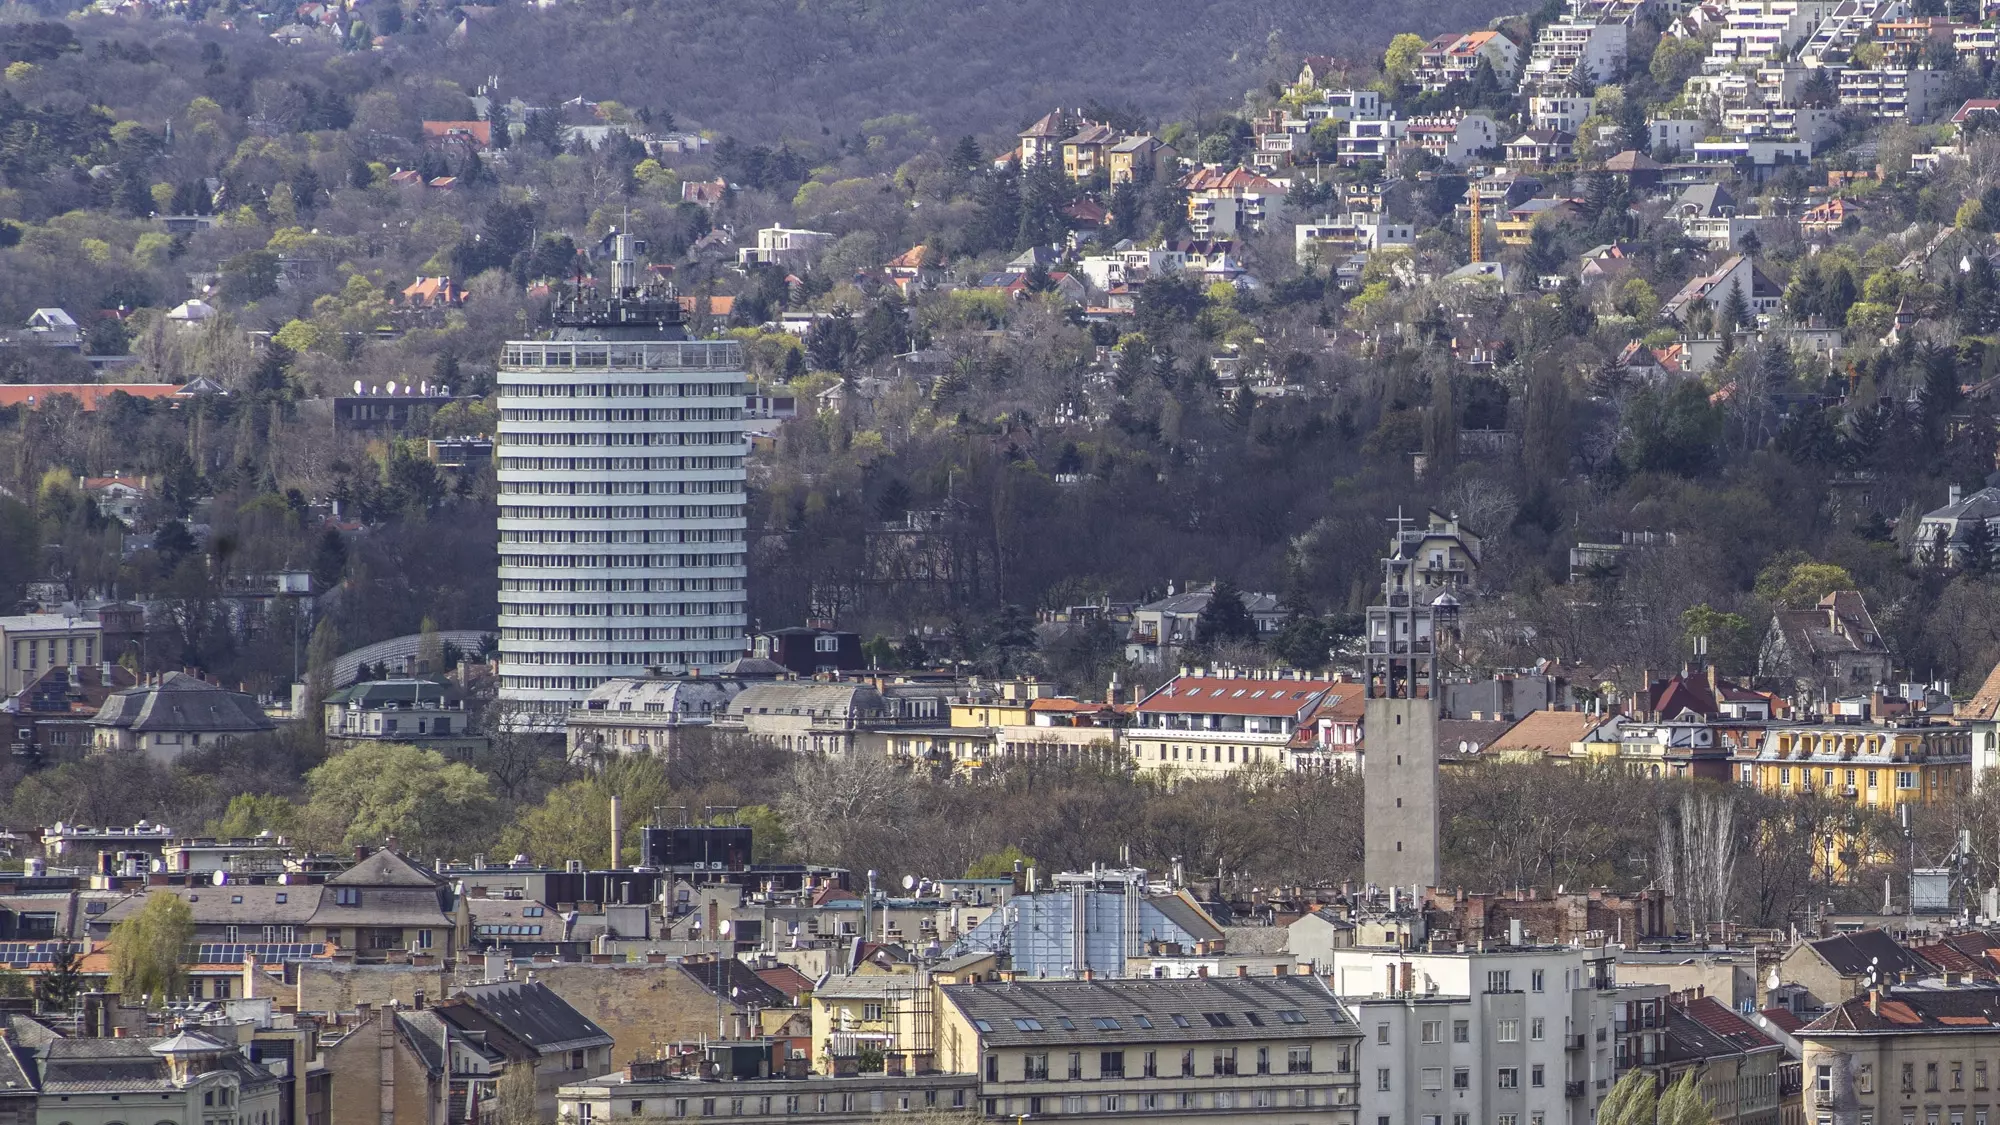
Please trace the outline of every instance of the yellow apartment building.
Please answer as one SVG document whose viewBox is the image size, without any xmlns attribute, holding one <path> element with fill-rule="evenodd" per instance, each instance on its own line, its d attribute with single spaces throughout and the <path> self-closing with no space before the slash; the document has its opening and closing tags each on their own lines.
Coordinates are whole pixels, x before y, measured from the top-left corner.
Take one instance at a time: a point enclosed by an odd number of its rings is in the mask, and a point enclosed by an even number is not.
<svg viewBox="0 0 2000 1125">
<path fill-rule="evenodd" d="M 1933 805 L 1966 793 L 1972 785 L 1972 732 L 1966 728 L 1941 726 L 1901 727 L 1835 723 L 1746 731 L 1733 755 L 1737 782 L 1774 796 L 1818 794 L 1848 800 L 1865 809 L 1890 813 L 1903 804 Z"/>
</svg>

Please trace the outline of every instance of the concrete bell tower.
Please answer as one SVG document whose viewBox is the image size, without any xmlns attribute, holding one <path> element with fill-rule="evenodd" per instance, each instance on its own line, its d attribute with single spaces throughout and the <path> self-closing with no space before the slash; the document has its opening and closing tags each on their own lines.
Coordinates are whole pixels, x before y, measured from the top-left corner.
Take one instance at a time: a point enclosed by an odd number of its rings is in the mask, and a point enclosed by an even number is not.
<svg viewBox="0 0 2000 1125">
<path fill-rule="evenodd" d="M 1434 887 L 1439 879 L 1439 819 L 1437 737 L 1440 692 L 1436 675 L 1434 610 L 1419 594 L 1415 574 L 1424 535 L 1399 514 L 1388 557 L 1383 560 L 1382 602 L 1366 609 L 1365 753 L 1364 758 L 1365 820 L 1365 880 L 1378 887 Z"/>
</svg>

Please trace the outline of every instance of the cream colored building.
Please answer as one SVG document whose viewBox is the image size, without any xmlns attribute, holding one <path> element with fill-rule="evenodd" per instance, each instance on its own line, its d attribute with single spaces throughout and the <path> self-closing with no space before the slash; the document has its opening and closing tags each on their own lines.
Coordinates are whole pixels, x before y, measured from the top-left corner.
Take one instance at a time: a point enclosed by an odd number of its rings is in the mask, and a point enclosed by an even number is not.
<svg viewBox="0 0 2000 1125">
<path fill-rule="evenodd" d="M 0 697 L 12 697 L 49 668 L 59 665 L 80 665 L 97 664 L 104 660 L 101 622 L 90 618 L 60 614 L 34 614 L 30 615 L 0 617 L 0 650 L 5 652 L 5 663 L 0 665 Z"/>
<path fill-rule="evenodd" d="M 932 1070 L 935 996 L 932 984 L 913 973 L 832 976 L 816 988 L 810 998 L 812 1034 L 811 1060 L 816 1073 L 835 1074 L 834 1060 L 857 1059 L 866 1054 L 881 1053 L 887 1073 L 922 1073 Z"/>
<path fill-rule="evenodd" d="M 1928 980 L 1918 985 L 1878 989 L 1842 1002 L 1795 1034 L 1802 1044 L 1804 1119 L 1813 1125 L 1989 1125 L 1996 1101 L 1994 1082 L 2000 1078 L 2000 990 L 1947 985 Z"/>
<path fill-rule="evenodd" d="M 1333 1125 L 1357 1125 L 1359 1028 L 1342 1004 L 1315 975 L 1169 980 L 1023 980 L 943 986 L 938 1010 L 937 1064 L 946 1073 L 979 1075 L 979 1113 L 989 1118 L 1127 1114 L 1149 1121 L 1191 1118 L 1228 1123 L 1318 1121 Z"/>
<path fill-rule="evenodd" d="M 1172 772 L 1194 776 L 1215 776 L 1255 768 L 1296 769 L 1321 758 L 1308 723 L 1335 684 L 1331 679 L 1310 679 L 1226 670 L 1204 675 L 1198 671 L 1170 681 L 1139 702 L 1131 725 L 1122 731 L 1128 759 L 1142 772 Z"/>
</svg>

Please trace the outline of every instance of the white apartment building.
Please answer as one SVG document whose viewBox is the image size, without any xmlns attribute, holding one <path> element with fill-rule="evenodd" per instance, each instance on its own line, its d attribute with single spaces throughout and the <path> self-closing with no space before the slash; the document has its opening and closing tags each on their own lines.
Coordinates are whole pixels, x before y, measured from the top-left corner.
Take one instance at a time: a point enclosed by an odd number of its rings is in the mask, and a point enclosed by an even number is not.
<svg viewBox="0 0 2000 1125">
<path fill-rule="evenodd" d="M 1657 1060 L 1663 1048 L 1665 985 L 1619 987 L 1613 977 L 1616 947 L 1511 946 L 1483 951 L 1441 952 L 1354 948 L 1332 950 L 1334 989 L 1353 1010 L 1362 1031 L 1359 1125 L 1590 1125 L 1596 1106 L 1625 1068 Z"/>
<path fill-rule="evenodd" d="M 1799 48 L 1797 53 L 1799 64 L 1809 68 L 1841 69 L 1850 64 L 1853 50 L 1864 40 L 1872 37 L 1878 24 L 1908 17 L 1914 10 L 1908 0 L 1838 0 Z"/>
<path fill-rule="evenodd" d="M 633 237 L 616 234 L 610 298 L 572 299 L 561 309 L 551 338 L 505 343 L 497 378 L 500 417 L 496 453 L 500 500 L 500 696 L 558 727 L 564 715 L 606 680 L 657 668 L 672 674 L 711 669 L 742 655 L 745 645 L 745 370 L 740 343 L 685 340 L 676 298 L 639 288 Z"/>
<path fill-rule="evenodd" d="M 1406 141 L 1450 165 L 1463 167 L 1473 161 L 1480 152 L 1501 147 L 1501 137 L 1492 118 L 1488 115 L 1451 113 L 1436 116 L 1411 118 L 1408 124 Z"/>
<path fill-rule="evenodd" d="M 1328 119 L 1346 122 L 1361 118 L 1378 118 L 1382 116 L 1381 92 L 1367 89 L 1324 91 L 1320 102 L 1307 104 L 1301 108 L 1302 115 L 1309 124 L 1317 124 Z"/>
<path fill-rule="evenodd" d="M 1648 122 L 1652 148 L 1656 150 L 1667 148 L 1680 150 L 1684 152 L 1691 150 L 1693 144 L 1705 138 L 1710 132 L 1709 122 L 1696 118 L 1655 118 Z"/>
<path fill-rule="evenodd" d="M 1399 143 L 1407 136 L 1408 122 L 1393 118 L 1357 118 L 1347 122 L 1337 141 L 1337 160 L 1342 165 L 1355 166 L 1367 161 L 1387 162 L 1393 155 Z"/>
<path fill-rule="evenodd" d="M 1523 90 L 1529 92 L 1559 92 L 1570 77 L 1580 71 L 1594 84 L 1613 82 L 1623 73 L 1627 61 L 1629 28 L 1620 22 L 1601 23 L 1589 18 L 1572 15 L 1542 28 L 1533 45 L 1529 60 L 1523 71 Z"/>
<path fill-rule="evenodd" d="M 1597 103 L 1594 97 L 1558 95 L 1554 96 L 1537 96 L 1529 98 L 1529 116 L 1530 128 L 1563 132 L 1575 135 L 1580 134 L 1583 122 L 1591 116 Z"/>
<path fill-rule="evenodd" d="M 1370 212 L 1354 212 L 1344 215 L 1298 224 L 1294 227 L 1295 257 L 1302 267 L 1339 261 L 1352 254 L 1413 245 L 1415 236 L 1413 224 Z"/>
<path fill-rule="evenodd" d="M 833 233 L 773 226 L 760 229 L 757 234 L 757 246 L 739 248 L 739 264 L 747 265 L 760 264 L 793 267 L 806 266 L 828 244 L 836 238 Z"/>
<path fill-rule="evenodd" d="M 1704 70 L 1711 74 L 1737 69 L 1757 69 L 1776 59 L 1787 57 L 1794 48 L 1814 34 L 1837 5 L 1827 0 L 1731 0 L 1725 11 L 1725 21 L 1704 64 Z"/>
<path fill-rule="evenodd" d="M 1949 76 L 1947 72 L 1925 69 L 1848 69 L 1840 74 L 1839 95 L 1842 106 L 1858 109 L 1878 121 L 1916 124 L 1929 121 L 1945 109 L 1942 99 Z"/>
</svg>

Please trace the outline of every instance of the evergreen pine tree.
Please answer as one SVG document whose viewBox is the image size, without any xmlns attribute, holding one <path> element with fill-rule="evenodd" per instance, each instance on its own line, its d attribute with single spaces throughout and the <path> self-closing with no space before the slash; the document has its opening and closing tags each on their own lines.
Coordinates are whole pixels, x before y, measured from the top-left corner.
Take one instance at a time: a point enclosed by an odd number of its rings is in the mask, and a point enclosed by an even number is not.
<svg viewBox="0 0 2000 1125">
<path fill-rule="evenodd" d="M 1021 224 L 1021 195 L 1016 171 L 1008 168 L 997 171 L 980 184 L 976 197 L 977 218 L 970 233 L 974 235 L 978 250 L 1011 249 Z"/>
</svg>

